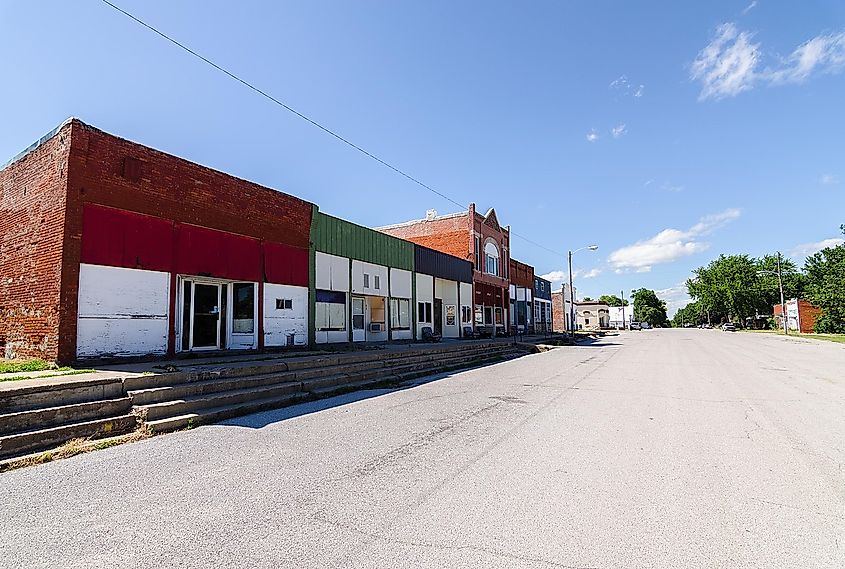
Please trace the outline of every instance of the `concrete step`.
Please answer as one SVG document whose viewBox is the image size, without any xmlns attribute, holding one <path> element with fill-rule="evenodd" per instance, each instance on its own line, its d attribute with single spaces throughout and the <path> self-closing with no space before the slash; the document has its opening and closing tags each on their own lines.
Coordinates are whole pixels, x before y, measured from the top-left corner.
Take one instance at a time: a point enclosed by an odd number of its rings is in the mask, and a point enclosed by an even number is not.
<svg viewBox="0 0 845 569">
<path fill-rule="evenodd" d="M 235 405 L 261 399 L 274 398 L 292 397 L 301 392 L 301 382 L 289 382 L 272 385 L 246 388 L 201 395 L 146 405 L 135 406 L 132 410 L 144 417 L 147 423 L 160 419 L 184 415 L 197 412 L 203 409 Z"/>
<path fill-rule="evenodd" d="M 93 401 L 123 397 L 123 386 L 120 378 L 112 377 L 68 382 L 62 378 L 48 378 L 34 382 L 28 382 L 26 386 L 0 391 L 0 413 L 7 413 Z"/>
<path fill-rule="evenodd" d="M 181 400 L 140 406 L 135 409 L 147 411 L 146 425 L 155 432 L 170 431 L 214 422 L 229 418 L 282 407 L 298 403 L 313 397 L 327 397 L 337 393 L 366 388 L 389 381 L 397 382 L 439 373 L 446 370 L 464 369 L 525 355 L 524 351 L 508 346 L 500 348 L 501 344 L 484 354 L 476 354 L 469 358 L 458 355 L 448 358 L 441 358 L 437 363 L 425 362 L 414 362 L 409 364 L 384 367 L 372 367 L 368 370 L 328 375 L 286 384 L 291 386 L 298 385 L 301 390 L 279 394 L 272 385 L 264 387 L 241 389 L 230 392 L 217 392 Z"/>
<path fill-rule="evenodd" d="M 444 355 L 418 354 L 411 354 L 407 357 L 384 360 L 380 359 L 349 364 L 340 364 L 323 360 L 327 365 L 320 367 L 302 368 L 295 371 L 278 371 L 277 366 L 270 366 L 270 372 L 247 376 L 222 374 L 195 374 L 191 377 L 192 381 L 182 382 L 179 377 L 171 377 L 177 382 L 169 384 L 129 390 L 134 405 L 143 405 L 188 397 L 201 394 L 297 380 L 306 381 L 314 379 L 321 380 L 328 377 L 357 372 L 366 372 L 404 364 L 411 362 L 425 362 L 440 361 Z M 451 357 L 470 357 L 490 351 L 469 346 L 473 349 L 451 350 L 446 353 Z M 138 381 L 131 381 L 129 385 L 137 385 Z M 267 369 L 260 366 L 251 369 Z M 501 350 L 498 345 L 493 350 Z M 208 379 L 199 380 L 200 376 Z M 161 384 L 161 379 L 154 383 Z"/>
<path fill-rule="evenodd" d="M 235 404 L 199 409 L 194 412 L 144 422 L 154 432 L 163 432 L 177 430 L 220 421 L 230 418 L 279 408 L 291 405 L 302 401 L 308 397 L 303 392 L 295 394 L 254 400 Z"/>
<path fill-rule="evenodd" d="M 87 421 L 43 429 L 33 430 L 0 436 L 0 458 L 7 458 L 43 450 L 54 448 L 72 439 L 79 438 L 94 438 L 114 435 L 132 431 L 136 426 L 136 417 L 132 413 L 118 416 Z"/>
<path fill-rule="evenodd" d="M 325 367 L 342 366 L 351 369 L 375 365 L 384 366 L 389 365 L 393 361 L 412 358 L 427 359 L 435 359 L 444 353 L 466 353 L 501 347 L 502 343 L 484 344 L 473 343 L 461 344 L 448 343 L 441 346 L 435 344 L 420 348 L 412 348 L 408 350 L 377 350 L 348 354 L 335 354 L 317 357 L 275 358 L 267 360 L 255 360 L 222 364 L 206 364 L 195 366 L 180 364 L 184 369 L 179 371 L 158 373 L 124 378 L 125 389 L 132 391 L 226 378 L 246 377 L 274 373 L 296 372 L 298 377 L 303 379 L 320 375 Z"/>
<path fill-rule="evenodd" d="M 5 435 L 49 428 L 67 424 L 84 422 L 105 417 L 112 417 L 129 413 L 132 405 L 129 397 L 120 398 L 80 403 L 22 411 L 13 412 L 0 415 L 0 435 Z"/>
</svg>

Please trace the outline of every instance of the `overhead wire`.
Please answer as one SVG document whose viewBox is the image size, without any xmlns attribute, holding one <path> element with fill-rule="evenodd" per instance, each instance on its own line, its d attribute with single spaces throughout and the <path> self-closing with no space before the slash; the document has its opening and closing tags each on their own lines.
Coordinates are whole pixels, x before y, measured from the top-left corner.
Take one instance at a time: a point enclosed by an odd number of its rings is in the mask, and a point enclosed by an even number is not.
<svg viewBox="0 0 845 569">
<path fill-rule="evenodd" d="M 109 0 L 100 0 L 105 4 L 193 56 L 263 97 L 354 149 L 412 182 L 464 210 L 467 206 L 459 202 L 383 159 L 292 107 L 260 88 L 199 53 L 188 46 L 120 7 Z M 539 248 L 551 253 L 562 256 L 563 254 L 534 241 L 511 230 L 509 233 Z"/>
</svg>

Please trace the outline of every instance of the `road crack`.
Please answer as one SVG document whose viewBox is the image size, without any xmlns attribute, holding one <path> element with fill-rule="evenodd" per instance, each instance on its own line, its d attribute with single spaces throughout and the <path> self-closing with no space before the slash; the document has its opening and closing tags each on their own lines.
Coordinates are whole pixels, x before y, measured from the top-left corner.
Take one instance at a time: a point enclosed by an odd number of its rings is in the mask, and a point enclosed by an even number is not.
<svg viewBox="0 0 845 569">
<path fill-rule="evenodd" d="M 573 565 L 561 563 L 547 559 L 483 546 L 465 544 L 461 545 L 450 545 L 437 543 L 430 541 L 401 539 L 378 533 L 368 531 L 346 524 L 327 519 L 316 514 L 309 516 L 313 521 L 358 534 L 373 539 L 400 546 L 424 548 L 442 551 L 468 551 L 487 554 L 509 560 L 543 564 L 549 567 L 554 567 L 564 569 L 599 569 L 593 566 Z"/>
</svg>

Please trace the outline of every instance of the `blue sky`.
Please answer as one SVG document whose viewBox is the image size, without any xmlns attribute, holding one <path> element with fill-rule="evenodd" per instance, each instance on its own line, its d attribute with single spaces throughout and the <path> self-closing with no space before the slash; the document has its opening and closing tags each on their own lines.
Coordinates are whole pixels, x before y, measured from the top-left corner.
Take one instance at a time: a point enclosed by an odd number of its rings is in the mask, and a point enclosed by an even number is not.
<svg viewBox="0 0 845 569">
<path fill-rule="evenodd" d="M 692 269 L 723 253 L 763 254 L 777 250 L 801 256 L 825 240 L 840 238 L 838 225 L 845 222 L 845 4 L 838 0 L 805 1 L 611 2 L 182 2 L 114 0 L 118 4 L 306 114 L 460 202 L 496 208 L 500 220 L 518 233 L 559 252 L 597 242 L 599 251 L 576 254 L 576 287 L 587 297 L 641 287 L 658 289 L 673 309 L 684 302 L 679 287 Z M 210 68 L 96 0 L 30 2 L 0 1 L 0 50 L 5 56 L 0 108 L 4 109 L 0 141 L 2 163 L 72 114 L 107 131 L 316 202 L 322 210 L 372 227 L 422 217 L 429 207 L 446 214 L 457 207 L 406 180 Z M 513 237 L 512 256 L 534 265 L 539 275 L 565 270 L 565 257 Z"/>
</svg>

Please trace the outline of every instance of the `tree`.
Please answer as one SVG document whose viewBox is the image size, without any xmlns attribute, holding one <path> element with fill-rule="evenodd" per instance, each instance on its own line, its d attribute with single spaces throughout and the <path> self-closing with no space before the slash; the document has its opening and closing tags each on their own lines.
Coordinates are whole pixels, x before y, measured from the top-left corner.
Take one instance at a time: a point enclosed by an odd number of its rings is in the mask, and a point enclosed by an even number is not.
<svg viewBox="0 0 845 569">
<path fill-rule="evenodd" d="M 657 327 L 668 326 L 668 320 L 666 310 L 666 303 L 658 298 L 653 290 L 643 288 L 633 291 L 634 307 L 634 316 L 636 320 L 648 322 L 651 325 Z"/>
<path fill-rule="evenodd" d="M 690 324 L 697 325 L 707 320 L 706 319 L 698 302 L 692 302 L 678 310 L 672 320 L 672 325 L 676 327 L 681 327 L 686 324 Z"/>
<path fill-rule="evenodd" d="M 628 306 L 628 301 L 622 299 L 618 296 L 614 295 L 601 295 L 598 300 L 612 307 Z"/>
<path fill-rule="evenodd" d="M 814 305 L 821 309 L 822 313 L 817 320 L 815 326 L 815 332 L 832 333 L 845 333 L 845 243 L 837 246 L 826 248 L 806 259 L 804 269 L 806 276 L 806 298 Z"/>
<path fill-rule="evenodd" d="M 592 298 L 590 297 L 585 297 L 584 296 L 583 301 L 588 302 L 592 301 Z"/>
</svg>

